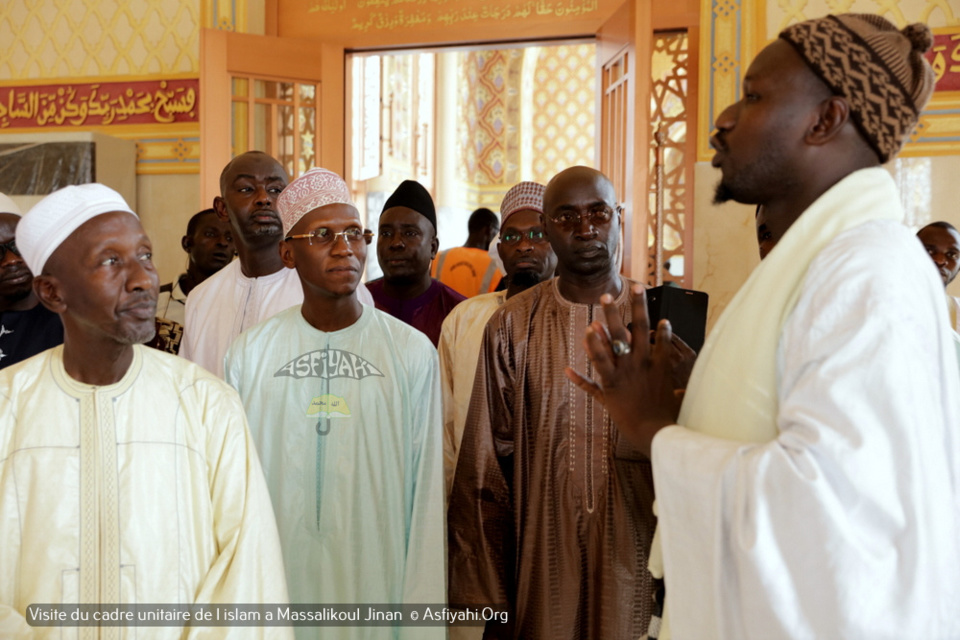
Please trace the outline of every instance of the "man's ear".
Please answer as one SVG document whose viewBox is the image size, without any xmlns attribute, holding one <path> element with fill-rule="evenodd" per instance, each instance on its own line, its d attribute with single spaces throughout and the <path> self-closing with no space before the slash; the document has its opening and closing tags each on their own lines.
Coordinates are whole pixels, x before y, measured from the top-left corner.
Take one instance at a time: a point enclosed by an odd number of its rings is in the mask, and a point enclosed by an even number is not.
<svg viewBox="0 0 960 640">
<path fill-rule="evenodd" d="M 438 252 L 439 246 L 439 241 L 436 233 L 435 232 L 431 242 L 431 261 L 435 258 Z"/>
<path fill-rule="evenodd" d="M 809 145 L 820 146 L 836 138 L 850 119 L 850 109 L 847 100 L 841 96 L 831 96 L 820 104 L 818 108 L 817 119 L 805 136 L 805 140 Z"/>
<path fill-rule="evenodd" d="M 285 267 L 295 269 L 296 265 L 295 257 L 293 252 L 291 243 L 287 242 L 286 240 L 282 240 L 279 244 L 279 254 Z"/>
<path fill-rule="evenodd" d="M 188 253 L 193 245 L 193 241 L 191 237 L 187 235 L 184 235 L 181 240 L 181 245 L 184 251 Z"/>
<path fill-rule="evenodd" d="M 505 246 L 502 241 L 497 243 L 497 252 L 502 264 L 506 266 Z"/>
<path fill-rule="evenodd" d="M 544 213 L 540 213 L 539 216 L 541 228 L 545 236 L 548 241 L 550 240 L 550 225 L 547 224 L 547 218 Z"/>
<path fill-rule="evenodd" d="M 230 222 L 229 217 L 226 206 L 225 200 L 220 196 L 215 196 L 213 203 L 213 208 L 215 211 L 217 216 L 220 220 L 228 223 Z"/>
<path fill-rule="evenodd" d="M 67 305 L 64 299 L 62 285 L 58 279 L 53 276 L 47 275 L 35 276 L 33 283 L 33 288 L 35 293 L 42 304 L 49 310 L 54 313 L 60 314 L 67 310 Z"/>
</svg>

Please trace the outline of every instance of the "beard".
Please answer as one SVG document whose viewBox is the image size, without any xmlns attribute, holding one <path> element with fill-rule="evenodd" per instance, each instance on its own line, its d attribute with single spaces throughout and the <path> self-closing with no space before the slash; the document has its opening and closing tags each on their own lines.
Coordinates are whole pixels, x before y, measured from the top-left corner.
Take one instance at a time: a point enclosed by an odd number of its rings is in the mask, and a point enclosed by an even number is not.
<svg viewBox="0 0 960 640">
<path fill-rule="evenodd" d="M 32 281 L 28 281 L 24 286 L 18 289 L 15 289 L 6 294 L 0 293 L 0 299 L 5 300 L 10 305 L 17 303 L 25 299 L 33 292 Z"/>
<path fill-rule="evenodd" d="M 157 329 L 156 322 L 139 327 L 125 333 L 123 342 L 127 344 L 144 344 L 153 340 L 157 333 Z"/>
<path fill-rule="evenodd" d="M 538 284 L 544 280 L 540 272 L 532 270 L 520 270 L 513 273 L 510 278 L 510 285 L 519 289 L 522 291 L 532 287 Z"/>
<path fill-rule="evenodd" d="M 257 248 L 279 243 L 283 238 L 282 226 L 279 220 L 274 223 L 259 223 L 250 225 L 245 228 L 242 237 L 243 244 L 250 247 Z"/>
<path fill-rule="evenodd" d="M 735 199 L 735 195 L 732 189 L 721 179 L 721 181 L 717 183 L 712 203 L 715 205 L 720 205 Z"/>
<path fill-rule="evenodd" d="M 781 148 L 771 142 L 760 149 L 758 157 L 730 176 L 723 176 L 715 189 L 713 204 L 718 205 L 731 201 L 746 204 L 763 204 L 793 189 L 799 182 L 796 172 L 792 170 L 784 159 L 785 155 Z"/>
</svg>

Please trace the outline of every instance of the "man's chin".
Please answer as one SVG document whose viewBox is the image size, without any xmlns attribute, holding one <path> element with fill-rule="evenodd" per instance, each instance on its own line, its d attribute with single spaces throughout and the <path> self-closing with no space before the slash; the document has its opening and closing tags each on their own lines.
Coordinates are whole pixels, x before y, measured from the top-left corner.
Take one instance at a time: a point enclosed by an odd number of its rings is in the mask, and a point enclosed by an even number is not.
<svg viewBox="0 0 960 640">
<path fill-rule="evenodd" d="M 19 302 L 29 296 L 32 291 L 32 280 L 28 280 L 26 284 L 24 285 L 12 287 L 8 290 L 0 289 L 0 299 L 4 299 L 10 304 Z"/>
<path fill-rule="evenodd" d="M 155 323 L 149 327 L 137 328 L 131 328 L 122 335 L 118 337 L 118 342 L 129 345 L 138 344 L 146 344 L 153 340 L 157 333 Z"/>
<path fill-rule="evenodd" d="M 423 277 L 421 273 L 416 273 L 404 269 L 399 271 L 389 270 L 383 270 L 383 280 L 394 286 L 412 286 L 420 283 Z"/>
<path fill-rule="evenodd" d="M 716 186 L 713 201 L 713 205 L 720 205 L 732 200 L 735 200 L 735 195 L 728 185 L 721 180 Z"/>
<path fill-rule="evenodd" d="M 521 269 L 514 272 L 511 276 L 510 282 L 514 287 L 527 288 L 534 286 L 543 281 L 543 277 L 539 271 Z"/>
</svg>

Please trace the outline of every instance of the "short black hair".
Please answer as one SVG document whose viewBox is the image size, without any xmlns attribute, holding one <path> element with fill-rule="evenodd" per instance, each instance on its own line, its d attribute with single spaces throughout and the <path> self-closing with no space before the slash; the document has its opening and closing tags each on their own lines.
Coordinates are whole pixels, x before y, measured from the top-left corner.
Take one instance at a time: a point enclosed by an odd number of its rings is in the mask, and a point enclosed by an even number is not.
<svg viewBox="0 0 960 640">
<path fill-rule="evenodd" d="M 471 215 L 468 221 L 468 232 L 471 234 L 480 233 L 486 229 L 490 229 L 495 227 L 499 228 L 499 219 L 493 211 L 487 208 L 477 208 Z"/>
<path fill-rule="evenodd" d="M 941 228 L 946 230 L 960 233 L 951 223 L 944 221 L 936 221 L 931 223 L 930 223 L 918 231 L 918 234 L 928 227 L 936 227 Z"/>
<path fill-rule="evenodd" d="M 219 180 L 220 194 L 223 197 L 227 189 L 226 181 L 228 172 L 236 159 L 244 155 L 254 154 L 266 156 L 273 160 L 283 168 L 277 160 L 265 152 L 258 150 L 250 150 L 233 157 L 224 167 L 221 172 Z"/>
<path fill-rule="evenodd" d="M 188 237 L 192 237 L 195 233 L 197 228 L 200 223 L 201 219 L 204 215 L 211 214 L 216 215 L 216 211 L 212 208 L 208 208 L 197 213 L 191 217 L 188 223 L 186 234 Z"/>
</svg>

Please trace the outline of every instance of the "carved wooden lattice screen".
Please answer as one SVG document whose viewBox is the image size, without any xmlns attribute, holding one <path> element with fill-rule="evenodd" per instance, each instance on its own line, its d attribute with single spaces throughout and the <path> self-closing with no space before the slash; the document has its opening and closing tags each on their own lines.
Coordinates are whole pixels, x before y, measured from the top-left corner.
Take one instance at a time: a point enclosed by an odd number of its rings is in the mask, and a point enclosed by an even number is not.
<svg viewBox="0 0 960 640">
<path fill-rule="evenodd" d="M 649 216 L 647 284 L 658 285 L 657 247 L 661 247 L 662 282 L 674 282 L 683 288 L 692 288 L 693 281 L 692 159 L 687 157 L 689 75 L 688 34 L 684 31 L 655 33 L 652 58 L 652 82 L 650 124 L 651 128 Z M 662 223 L 658 224 L 657 214 L 658 168 L 658 154 L 662 160 L 660 187 L 662 206 Z M 662 142 L 662 153 L 657 153 L 658 137 Z M 663 135 L 657 136 L 658 127 Z"/>
<path fill-rule="evenodd" d="M 237 155 L 251 149 L 263 150 L 279 160 L 286 170 L 291 180 L 319 164 L 317 137 L 319 118 L 319 88 L 317 84 L 239 76 L 234 75 L 232 79 L 232 156 Z"/>
<path fill-rule="evenodd" d="M 602 72 L 602 88 L 603 92 L 601 126 L 601 136 L 604 143 L 601 147 L 601 169 L 611 181 L 618 197 L 624 198 L 628 192 L 627 159 L 627 146 L 630 141 L 628 126 L 628 114 L 632 108 L 630 96 L 632 70 L 630 66 L 630 52 L 625 48 L 618 56 L 604 65 Z"/>
<path fill-rule="evenodd" d="M 624 256 L 631 256 L 631 235 L 628 225 L 633 216 L 630 198 L 632 187 L 629 170 L 632 165 L 629 145 L 632 138 L 631 116 L 635 103 L 631 95 L 633 87 L 632 50 L 626 47 L 602 66 L 600 169 L 610 180 L 624 210 L 623 238 L 618 247 L 618 259 L 625 274 L 630 276 L 629 265 L 622 262 Z"/>
</svg>

